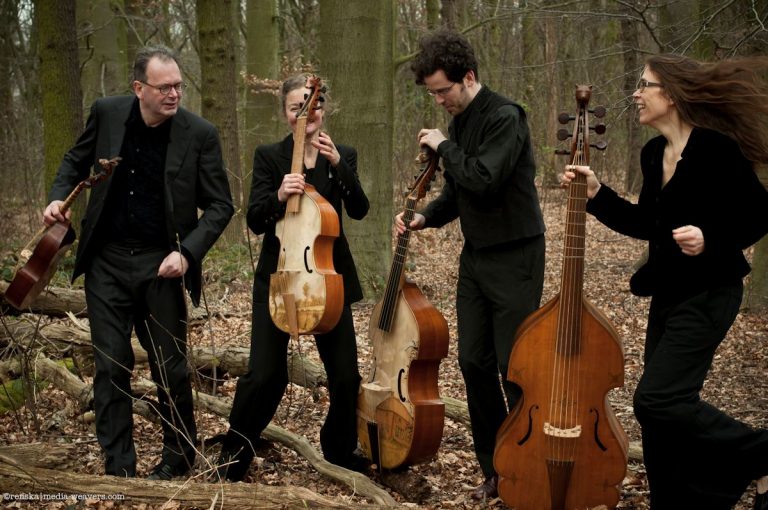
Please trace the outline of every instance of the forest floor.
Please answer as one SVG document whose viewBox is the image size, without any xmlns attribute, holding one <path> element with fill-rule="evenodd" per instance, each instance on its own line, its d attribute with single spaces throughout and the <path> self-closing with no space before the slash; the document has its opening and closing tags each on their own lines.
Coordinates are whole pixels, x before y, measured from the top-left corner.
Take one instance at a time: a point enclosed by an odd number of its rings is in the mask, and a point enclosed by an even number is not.
<svg viewBox="0 0 768 510">
<path fill-rule="evenodd" d="M 584 295 L 609 318 L 621 338 L 625 352 L 625 387 L 610 391 L 611 405 L 632 442 L 640 441 L 639 429 L 632 411 L 632 395 L 642 370 L 643 343 L 649 300 L 631 295 L 628 284 L 634 265 L 643 253 L 644 244 L 614 233 L 588 216 Z M 765 354 L 768 328 L 768 316 L 743 310 L 719 349 L 701 397 L 735 417 L 755 427 L 768 427 L 768 389 L 765 376 L 768 371 L 768 358 Z M 458 257 L 463 239 L 456 221 L 442 229 L 417 232 L 411 238 L 408 259 L 408 275 L 446 319 L 450 329 L 449 355 L 440 365 L 439 387 L 441 394 L 465 401 L 463 380 L 457 364 L 455 290 Z M 391 491 L 393 499 L 413 508 L 506 508 L 499 499 L 480 503 L 471 500 L 471 491 L 483 481 L 473 451 L 471 435 L 465 426 L 446 418 L 441 448 L 433 461 L 409 468 L 430 484 L 430 494 L 419 502 Z M 103 474 L 103 463 L 93 428 L 79 420 L 77 406 L 69 406 L 70 419 L 51 424 L 51 414 L 67 407 L 67 397 L 51 386 L 36 395 L 36 412 L 34 416 L 27 408 L 0 416 L 0 445 L 33 442 L 77 442 L 83 455 L 79 473 Z M 284 445 L 273 443 L 261 449 L 245 481 L 263 484 L 300 486 L 349 504 L 370 503 L 345 486 L 320 475 L 308 462 Z M 234 312 L 228 318 L 216 313 L 208 323 L 192 328 L 189 343 L 202 346 L 249 345 L 250 279 L 236 278 L 225 285 L 216 281 L 207 288 L 208 305 L 212 310 Z M 319 450 L 319 433 L 328 405 L 325 389 L 314 393 L 291 384 L 273 421 L 279 425 L 305 437 Z M 563 242 L 564 194 L 557 190 L 546 190 L 543 206 L 547 228 L 547 257 L 543 304 L 559 292 Z M 136 416 L 134 436 L 139 457 L 138 472 L 142 477 L 159 461 L 160 427 Z M 648 491 L 643 464 L 630 462 L 622 487 L 618 509 L 648 509 Z M 360 372 L 365 378 L 371 356 L 368 338 L 368 322 L 373 304 L 354 305 Z M 209 438 L 226 430 L 227 420 L 199 410 L 197 415 L 199 436 Z M 114 504 L 57 502 L 39 506 L 45 508 L 109 507 Z M 304 354 L 319 362 L 311 337 L 302 337 L 298 346 Z M 232 399 L 236 381 L 226 379 L 216 390 L 223 398 Z M 750 487 L 736 509 L 751 510 L 753 491 Z M 217 462 L 218 445 L 203 453 L 210 462 Z M 124 502 L 119 507 L 148 509 L 153 507 Z M 29 503 L 6 504 L 10 508 L 30 508 Z M 37 434 L 35 422 L 42 425 Z M 136 369 L 137 375 L 150 376 Z"/>
</svg>

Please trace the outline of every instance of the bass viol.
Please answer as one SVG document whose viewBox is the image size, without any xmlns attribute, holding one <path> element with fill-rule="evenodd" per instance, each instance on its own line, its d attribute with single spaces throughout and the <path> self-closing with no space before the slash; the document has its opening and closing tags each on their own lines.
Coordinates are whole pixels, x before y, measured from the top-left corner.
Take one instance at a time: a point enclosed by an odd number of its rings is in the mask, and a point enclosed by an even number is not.
<svg viewBox="0 0 768 510">
<path fill-rule="evenodd" d="M 361 385 L 358 400 L 358 436 L 363 452 L 381 469 L 390 469 L 431 459 L 436 453 L 441 441 L 444 422 L 444 403 L 440 400 L 437 381 L 440 361 L 448 354 L 448 326 L 443 316 L 428 301 L 417 286 L 404 278 L 404 267 L 411 230 L 407 229 L 399 235 L 383 299 L 375 307 L 368 327 L 373 349 L 373 360 L 367 377 Z M 438 168 L 438 156 L 432 151 L 420 153 L 422 170 L 407 196 L 403 220 L 406 226 L 413 220 L 416 202 L 424 196 Z"/>
<path fill-rule="evenodd" d="M 518 510 L 580 510 L 598 507 L 616 508 L 619 498 L 619 486 L 626 472 L 628 440 L 609 404 L 607 395 L 609 390 L 623 385 L 624 373 L 623 348 L 616 332 L 602 313 L 583 297 L 583 282 L 587 193 L 585 176 L 579 173 L 569 186 L 561 289 L 560 294 L 528 317 L 519 328 L 510 356 L 507 378 L 522 387 L 523 395 L 497 433 L 493 464 L 499 476 L 499 494 L 506 504 Z M 578 86 L 576 92 L 578 112 L 575 118 L 561 114 L 561 122 L 575 121 L 570 152 L 572 164 L 587 165 L 589 161 L 589 140 L 588 105 L 592 86 Z M 606 111 L 599 106 L 594 112 L 599 118 Z M 600 124 L 593 128 L 598 133 L 604 132 L 604 125 Z M 560 139 L 568 138 L 568 133 L 561 130 Z M 592 146 L 604 149 L 604 142 Z"/>
</svg>

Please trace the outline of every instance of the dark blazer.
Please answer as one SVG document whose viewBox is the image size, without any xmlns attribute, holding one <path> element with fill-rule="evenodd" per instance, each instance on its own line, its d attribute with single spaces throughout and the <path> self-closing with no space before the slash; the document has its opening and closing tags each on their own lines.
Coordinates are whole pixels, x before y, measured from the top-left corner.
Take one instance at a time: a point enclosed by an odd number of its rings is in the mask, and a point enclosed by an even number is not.
<svg viewBox="0 0 768 510">
<path fill-rule="evenodd" d="M 254 280 L 254 302 L 266 303 L 269 295 L 269 277 L 277 270 L 280 242 L 275 233 L 275 224 L 284 216 L 286 204 L 278 201 L 277 192 L 285 174 L 290 172 L 293 148 L 293 139 L 290 135 L 278 143 L 260 146 L 255 150 L 252 183 L 247 214 L 247 225 L 256 234 L 265 234 Z M 333 259 L 335 271 L 343 276 L 345 303 L 349 304 L 360 300 L 363 296 L 355 266 L 343 229 L 342 218 L 342 206 L 351 219 L 360 220 L 368 213 L 369 202 L 360 184 L 357 173 L 357 153 L 353 147 L 337 145 L 341 158 L 336 168 L 332 167 L 326 158 L 318 154 L 316 168 L 307 172 L 305 181 L 313 186 L 338 212 L 340 224 L 340 234 L 333 246 Z"/>
<path fill-rule="evenodd" d="M 708 129 L 694 128 L 671 179 L 662 188 L 663 156 L 666 140 L 663 136 L 654 137 L 644 147 L 641 154 L 641 164 L 644 180 L 637 204 L 632 204 L 603 183 L 594 198 L 588 201 L 587 210 L 608 227 L 620 233 L 649 242 L 649 259 L 633 276 L 630 283 L 632 292 L 640 296 L 657 295 L 667 299 L 681 300 L 710 289 L 739 282 L 751 269 L 741 250 L 755 243 L 768 232 L 768 193 L 753 170 L 753 164 L 745 158 L 736 142 L 724 135 Z M 703 231 L 705 245 L 703 253 L 695 256 L 684 255 L 672 236 L 672 230 L 685 225 L 697 226 Z"/>
<path fill-rule="evenodd" d="M 185 283 L 195 306 L 199 303 L 201 288 L 201 269 L 204 256 L 224 230 L 234 211 L 228 182 L 222 158 L 217 130 L 211 123 L 180 107 L 173 119 L 166 156 L 164 185 L 166 226 L 169 250 L 180 249 L 188 259 L 190 266 L 185 276 Z M 64 200 L 77 184 L 88 177 L 100 158 L 108 159 L 119 155 L 125 132 L 125 124 L 135 100 L 135 96 L 117 96 L 98 99 L 93 103 L 84 131 L 74 146 L 67 152 L 59 168 L 49 196 L 50 200 Z M 99 221 L 112 181 L 111 177 L 92 188 L 82 228 L 72 280 L 86 271 L 93 256 L 94 230 Z M 113 172 L 124 170 L 118 165 Z M 203 212 L 198 218 L 198 209 Z"/>
</svg>

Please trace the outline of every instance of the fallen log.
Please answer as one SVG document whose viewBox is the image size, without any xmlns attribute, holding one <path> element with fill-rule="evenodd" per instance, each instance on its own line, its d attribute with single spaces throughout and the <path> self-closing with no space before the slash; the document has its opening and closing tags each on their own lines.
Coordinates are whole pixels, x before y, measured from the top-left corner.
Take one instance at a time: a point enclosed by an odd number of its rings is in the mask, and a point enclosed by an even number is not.
<svg viewBox="0 0 768 510">
<path fill-rule="evenodd" d="M 69 311 L 78 317 L 87 317 L 87 310 L 84 293 L 82 289 L 74 289 L 51 287 L 46 288 L 32 303 L 28 309 L 19 311 L 5 300 L 5 293 L 10 283 L 4 281 L 0 281 L 0 309 L 4 315 L 18 315 L 22 313 L 33 313 L 46 315 L 54 317 L 66 317 Z"/>
<path fill-rule="evenodd" d="M 371 508 L 365 505 L 350 505 L 315 493 L 303 487 L 289 486 L 268 486 L 260 484 L 228 484 L 197 483 L 190 480 L 179 482 L 150 481 L 143 479 L 78 474 L 71 471 L 45 468 L 23 463 L 0 448 L 0 484 L 3 488 L 7 504 L 17 500 L 23 504 L 35 505 L 72 499 L 79 503 L 85 500 L 119 501 L 123 503 L 160 505 L 167 502 L 174 502 L 173 507 L 217 508 L 224 509 L 275 508 Z"/>
<path fill-rule="evenodd" d="M 62 356 L 72 356 L 79 373 L 85 376 L 93 376 L 93 356 L 89 330 L 86 323 L 77 324 L 60 322 L 46 323 L 41 326 L 34 321 L 17 319 L 3 321 L 4 327 L 0 326 L 0 344 L 13 342 L 29 346 L 33 345 L 44 349 L 49 353 L 53 351 Z M 243 375 L 248 372 L 249 351 L 247 347 L 232 346 L 216 347 L 192 345 L 189 350 L 190 364 L 206 376 L 211 376 L 215 367 L 217 378 L 221 378 L 226 372 L 231 378 Z M 298 353 L 291 352 L 288 359 L 289 379 L 296 384 L 309 388 L 327 385 L 327 377 L 322 366 L 314 363 Z M 148 360 L 147 354 L 134 336 L 132 343 L 136 365 L 146 364 Z"/>
</svg>

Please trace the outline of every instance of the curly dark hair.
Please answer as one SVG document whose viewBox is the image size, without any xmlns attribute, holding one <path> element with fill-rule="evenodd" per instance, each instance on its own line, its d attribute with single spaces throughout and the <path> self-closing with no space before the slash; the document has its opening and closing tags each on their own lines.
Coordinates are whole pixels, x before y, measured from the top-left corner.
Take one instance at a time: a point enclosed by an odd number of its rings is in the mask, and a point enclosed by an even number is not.
<svg viewBox="0 0 768 510">
<path fill-rule="evenodd" d="M 647 67 L 659 77 L 665 92 L 674 102 L 682 120 L 694 126 L 712 129 L 722 133 L 737 141 L 745 157 L 756 163 L 768 163 L 768 83 L 761 78 L 760 71 L 768 71 L 768 57 L 753 57 L 732 59 L 709 63 L 696 61 L 688 57 L 670 54 L 650 56 L 646 61 Z"/>
<path fill-rule="evenodd" d="M 461 82 L 468 71 L 472 70 L 478 80 L 477 61 L 473 49 L 466 38 L 460 34 L 449 30 L 440 30 L 423 36 L 419 41 L 420 51 L 411 64 L 411 69 L 415 76 L 415 82 L 419 85 L 424 85 L 424 78 L 433 74 L 439 70 L 443 70 L 449 80 L 456 83 Z"/>
</svg>

